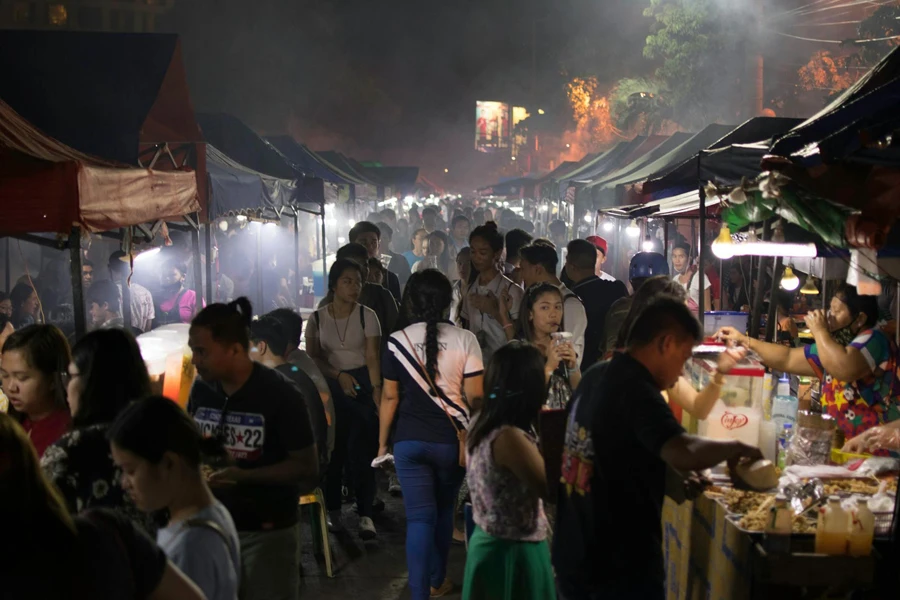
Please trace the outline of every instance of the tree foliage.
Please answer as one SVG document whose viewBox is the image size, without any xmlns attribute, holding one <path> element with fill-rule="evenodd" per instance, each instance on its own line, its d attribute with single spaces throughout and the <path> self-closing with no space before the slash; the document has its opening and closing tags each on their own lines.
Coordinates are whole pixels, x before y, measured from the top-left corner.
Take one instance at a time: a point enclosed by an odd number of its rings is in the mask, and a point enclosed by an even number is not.
<svg viewBox="0 0 900 600">
<path fill-rule="evenodd" d="M 717 120 L 732 121 L 736 115 L 737 83 L 744 71 L 746 58 L 743 51 L 749 33 L 747 20 L 726 10 L 721 2 L 714 0 L 651 0 L 643 15 L 654 20 L 653 32 L 645 40 L 644 57 L 658 62 L 657 78 L 667 90 L 673 118 L 684 127 L 698 128 Z"/>
<path fill-rule="evenodd" d="M 649 78 L 626 78 L 620 80 L 610 93 L 610 109 L 618 128 L 624 131 L 647 135 L 658 133 L 670 126 L 671 109 L 667 101 L 667 92 L 658 80 Z"/>
</svg>

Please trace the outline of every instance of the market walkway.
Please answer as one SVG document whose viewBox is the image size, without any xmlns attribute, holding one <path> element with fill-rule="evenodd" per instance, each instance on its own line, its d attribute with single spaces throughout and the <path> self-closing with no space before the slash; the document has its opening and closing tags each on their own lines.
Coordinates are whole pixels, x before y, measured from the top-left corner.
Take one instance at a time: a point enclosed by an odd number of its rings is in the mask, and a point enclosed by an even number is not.
<svg viewBox="0 0 900 600">
<path fill-rule="evenodd" d="M 363 543 L 356 535 L 357 516 L 351 505 L 345 503 L 343 513 L 348 532 L 330 535 L 335 579 L 326 578 L 323 560 L 314 556 L 309 524 L 304 522 L 301 531 L 302 557 L 302 582 L 300 590 L 300 598 L 314 598 L 322 600 L 398 600 L 410 598 L 407 582 L 405 546 L 406 522 L 401 498 L 391 498 L 386 492 L 384 480 L 379 480 L 379 495 L 386 503 L 386 510 L 373 518 L 379 533 L 377 542 Z M 464 569 L 465 551 L 461 546 L 452 546 L 448 576 L 457 586 L 461 583 Z M 459 598 L 458 589 L 446 598 Z"/>
</svg>

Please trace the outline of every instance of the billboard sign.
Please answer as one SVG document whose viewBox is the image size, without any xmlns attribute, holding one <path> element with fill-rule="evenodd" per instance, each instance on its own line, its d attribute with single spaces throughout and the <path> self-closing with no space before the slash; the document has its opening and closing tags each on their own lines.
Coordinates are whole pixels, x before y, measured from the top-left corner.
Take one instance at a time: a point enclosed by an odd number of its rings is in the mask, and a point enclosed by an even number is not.
<svg viewBox="0 0 900 600">
<path fill-rule="evenodd" d="M 511 133 L 510 110 L 509 104 L 490 101 L 476 101 L 476 141 L 475 146 L 476 150 L 484 152 L 492 152 L 510 147 Z"/>
</svg>

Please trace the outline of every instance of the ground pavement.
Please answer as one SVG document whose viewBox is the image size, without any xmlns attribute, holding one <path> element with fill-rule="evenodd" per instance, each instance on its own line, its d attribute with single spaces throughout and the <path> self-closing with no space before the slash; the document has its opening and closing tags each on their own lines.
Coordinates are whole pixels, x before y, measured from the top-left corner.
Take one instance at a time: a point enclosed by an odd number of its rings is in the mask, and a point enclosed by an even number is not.
<svg viewBox="0 0 900 600">
<path fill-rule="evenodd" d="M 347 532 L 330 535 L 334 575 L 333 580 L 326 577 L 323 558 L 313 555 L 313 544 L 308 520 L 304 515 L 301 528 L 302 572 L 300 599 L 333 600 L 404 600 L 410 598 L 405 549 L 406 522 L 401 498 L 393 498 L 386 493 L 385 479 L 379 478 L 379 497 L 386 502 L 386 510 L 373 518 L 378 532 L 377 541 L 363 543 L 357 535 L 358 517 L 350 504 L 344 504 L 343 511 Z M 458 588 L 446 598 L 459 598 L 459 586 L 464 572 L 465 554 L 463 547 L 454 545 L 450 554 L 448 575 Z"/>
</svg>

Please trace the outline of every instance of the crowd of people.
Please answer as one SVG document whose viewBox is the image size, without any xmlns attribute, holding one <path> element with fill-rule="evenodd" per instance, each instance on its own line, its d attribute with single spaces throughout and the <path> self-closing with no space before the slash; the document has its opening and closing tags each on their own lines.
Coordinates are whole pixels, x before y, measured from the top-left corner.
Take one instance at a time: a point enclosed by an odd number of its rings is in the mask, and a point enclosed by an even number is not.
<svg viewBox="0 0 900 600">
<path fill-rule="evenodd" d="M 247 298 L 203 305 L 186 283 L 190 267 L 167 260 L 157 292 L 127 284 L 128 264 L 121 253 L 110 256 L 108 281 L 84 272 L 94 329 L 71 346 L 66 334 L 43 320 L 35 286 L 25 281 L 0 299 L 0 377 L 10 408 L 0 416 L 0 505 L 12 518 L 3 534 L 22 543 L 0 549 L 0 581 L 14 597 L 289 599 L 298 595 L 300 571 L 298 498 L 319 488 L 324 494 L 332 531 L 348 529 L 340 506 L 355 501 L 357 535 L 365 541 L 377 540 L 378 486 L 375 468 L 393 464 L 392 491 L 403 495 L 409 587 L 415 600 L 444 596 L 455 588 L 446 575 L 450 546 L 459 534 L 463 503 L 473 507 L 462 596 L 468 599 L 525 598 L 662 598 L 665 592 L 660 522 L 666 465 L 682 473 L 760 458 L 758 448 L 688 435 L 679 423 L 681 409 L 702 420 L 712 409 L 727 374 L 749 349 L 779 371 L 817 376 L 823 381 L 823 409 L 835 416 L 851 447 L 874 450 L 893 441 L 898 427 L 897 347 L 877 327 L 876 301 L 845 285 L 834 297 L 829 314 L 816 310 L 806 319 L 816 343 L 804 349 L 764 343 L 728 327 L 718 333 L 735 347 L 720 354 L 716 376 L 698 392 L 681 375 L 702 333 L 695 311 L 700 300 L 713 307 L 712 283 L 691 267 L 690 250 L 677 245 L 672 254 L 674 275 L 662 254 L 641 251 L 630 260 L 628 285 L 603 271 L 610 244 L 602 238 L 569 239 L 563 221 L 550 222 L 547 238 L 535 238 L 533 225 L 480 208 L 461 208 L 446 221 L 428 206 L 399 220 L 391 208 L 353 225 L 327 274 L 327 294 L 306 321 L 291 308 L 276 308 L 255 319 Z M 170 321 L 190 323 L 189 344 L 198 376 L 185 408 L 154 394 L 134 333 Z M 541 446 L 538 425 L 543 411 L 566 411 L 562 457 L 549 457 Z M 727 294 L 732 304 L 745 301 L 740 267 Z M 123 323 L 122 285 L 130 289 L 131 324 Z M 545 460 L 560 461 L 561 481 L 548 481 Z M 59 569 L 47 578 L 48 563 Z"/>
</svg>

